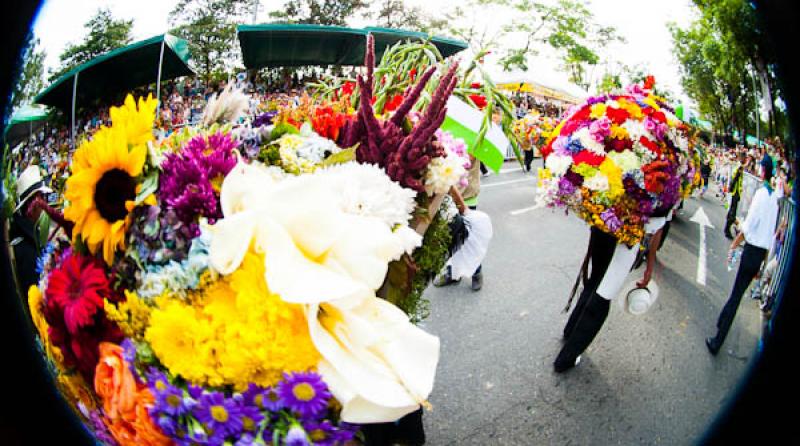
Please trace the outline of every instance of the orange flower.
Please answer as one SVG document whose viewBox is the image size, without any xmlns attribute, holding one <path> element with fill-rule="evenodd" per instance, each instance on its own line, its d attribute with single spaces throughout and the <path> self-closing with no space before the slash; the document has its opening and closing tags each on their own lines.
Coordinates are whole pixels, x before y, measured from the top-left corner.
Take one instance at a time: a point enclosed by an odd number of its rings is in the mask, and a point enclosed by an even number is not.
<svg viewBox="0 0 800 446">
<path fill-rule="evenodd" d="M 137 383 L 122 355 L 123 349 L 115 344 L 104 342 L 99 345 L 100 358 L 95 373 L 95 391 L 102 401 L 105 415 L 105 422 L 111 434 L 120 445 L 164 446 L 173 445 L 172 440 L 163 434 L 153 422 L 148 413 L 154 402 L 154 397 L 145 384 Z"/>
<path fill-rule="evenodd" d="M 99 345 L 100 360 L 97 365 L 95 375 L 95 391 L 102 400 L 105 413 L 108 418 L 115 421 L 121 418 L 128 420 L 135 417 L 135 408 L 137 392 L 137 387 L 135 379 L 122 358 L 123 350 L 120 346 L 105 341 Z"/>
</svg>

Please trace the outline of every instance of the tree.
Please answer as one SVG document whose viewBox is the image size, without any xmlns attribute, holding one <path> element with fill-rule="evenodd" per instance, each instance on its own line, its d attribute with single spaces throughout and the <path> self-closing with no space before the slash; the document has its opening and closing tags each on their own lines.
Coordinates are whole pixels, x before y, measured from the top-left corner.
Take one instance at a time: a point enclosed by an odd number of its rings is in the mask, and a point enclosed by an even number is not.
<svg viewBox="0 0 800 446">
<path fill-rule="evenodd" d="M 131 32 L 134 20 L 115 20 L 109 8 L 100 8 L 95 14 L 84 26 L 89 32 L 81 44 L 69 44 L 59 57 L 61 64 L 60 68 L 49 77 L 51 82 L 78 65 L 82 64 L 115 49 L 129 44 L 132 40 Z"/>
<path fill-rule="evenodd" d="M 351 18 L 356 14 L 363 11 L 369 6 L 369 2 L 362 0 L 290 0 L 284 5 L 283 9 L 271 12 L 270 16 L 279 20 L 291 23 L 313 24 L 343 26 L 347 26 L 347 20 Z"/>
<path fill-rule="evenodd" d="M 511 34 L 512 39 L 507 39 L 521 44 L 507 49 L 505 56 L 500 61 L 506 71 L 516 67 L 527 71 L 529 57 L 537 55 L 544 47 L 548 47 L 562 57 L 563 67 L 568 73 L 571 81 L 587 89 L 586 65 L 597 65 L 599 58 L 597 51 L 614 41 L 625 41 L 616 32 L 615 28 L 601 26 L 594 22 L 593 16 L 583 0 L 558 0 L 554 5 L 530 0 L 515 0 L 509 3 L 515 13 L 515 17 L 510 25 L 504 27 L 505 32 Z"/>
<path fill-rule="evenodd" d="M 170 25 L 174 27 L 172 33 L 187 40 L 189 44 L 196 70 L 207 86 L 213 78 L 225 78 L 237 60 L 236 29 L 237 23 L 243 22 L 252 11 L 255 6 L 255 0 L 181 0 L 169 14 Z"/>
<path fill-rule="evenodd" d="M 415 6 L 411 7 L 407 6 L 403 0 L 383 0 L 376 3 L 377 9 L 365 14 L 368 18 L 377 20 L 377 25 L 388 28 L 403 29 L 433 33 L 442 28 L 445 24 L 444 20 L 439 19 L 435 19 L 426 14 L 421 8 Z"/>
<path fill-rule="evenodd" d="M 15 109 L 22 105 L 32 102 L 32 99 L 44 88 L 44 59 L 47 57 L 45 51 L 39 47 L 40 41 L 31 34 L 28 39 L 28 43 L 25 49 L 23 57 L 23 65 L 16 83 L 12 91 L 11 102 L 12 109 Z"/>
<path fill-rule="evenodd" d="M 622 88 L 622 82 L 619 74 L 614 74 L 606 72 L 597 86 L 597 94 L 612 92 Z"/>
</svg>

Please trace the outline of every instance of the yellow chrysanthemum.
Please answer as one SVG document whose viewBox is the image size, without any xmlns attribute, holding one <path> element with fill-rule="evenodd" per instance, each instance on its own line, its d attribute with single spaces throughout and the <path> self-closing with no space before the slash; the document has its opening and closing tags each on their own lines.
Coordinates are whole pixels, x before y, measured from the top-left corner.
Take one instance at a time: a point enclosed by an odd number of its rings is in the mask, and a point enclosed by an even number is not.
<svg viewBox="0 0 800 446">
<path fill-rule="evenodd" d="M 169 300 L 151 313 L 150 324 L 145 336 L 159 360 L 173 373 L 195 383 L 215 386 L 230 385 L 242 390 L 251 382 L 264 386 L 276 385 L 284 371 L 302 371 L 314 368 L 321 358 L 310 338 L 307 320 L 302 305 L 286 303 L 278 296 L 270 292 L 265 281 L 263 257 L 250 250 L 245 257 L 239 269 L 209 286 L 194 306 L 175 300 Z"/>
<path fill-rule="evenodd" d="M 590 117 L 593 119 L 598 119 L 604 116 L 606 112 L 607 108 L 606 104 L 604 103 L 596 103 L 591 106 L 591 110 Z"/>
<path fill-rule="evenodd" d="M 625 139 L 629 137 L 629 133 L 625 128 L 615 124 L 610 127 L 610 137 L 616 139 L 621 139 L 619 140 Z"/>
<path fill-rule="evenodd" d="M 77 149 L 72 159 L 72 172 L 66 183 L 65 198 L 70 202 L 64 212 L 65 217 L 74 223 L 73 240 L 82 239 L 94 255 L 102 246 L 103 257 L 108 264 L 113 263 L 114 251 L 125 246 L 125 233 L 130 223 L 130 214 L 139 187 L 135 178 L 141 175 L 147 155 L 147 142 L 153 138 L 151 129 L 157 102 L 150 96 L 147 100 L 139 99 L 138 110 L 130 94 L 123 107 L 111 107 L 112 127 L 103 127 Z"/>
<path fill-rule="evenodd" d="M 607 157 L 599 166 L 599 171 L 607 177 L 609 188 L 607 192 L 607 197 L 612 200 L 615 200 L 625 192 L 622 180 L 622 170 L 616 165 L 612 159 Z"/>
<path fill-rule="evenodd" d="M 633 119 L 639 120 L 643 119 L 644 116 L 640 106 L 634 102 L 628 100 L 624 98 L 620 98 L 618 101 L 620 108 L 626 110 Z"/>
</svg>

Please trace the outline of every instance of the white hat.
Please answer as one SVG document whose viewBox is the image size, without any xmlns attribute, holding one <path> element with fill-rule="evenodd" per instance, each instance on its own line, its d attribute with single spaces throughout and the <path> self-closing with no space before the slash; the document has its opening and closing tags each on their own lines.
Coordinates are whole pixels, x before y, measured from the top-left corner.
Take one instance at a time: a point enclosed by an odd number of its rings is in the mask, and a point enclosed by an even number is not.
<svg viewBox="0 0 800 446">
<path fill-rule="evenodd" d="M 53 191 L 44 184 L 38 165 L 31 165 L 24 170 L 17 180 L 17 192 L 18 204 L 14 211 L 16 212 L 21 208 L 29 198 L 33 196 L 35 192 L 40 191 L 43 193 L 49 193 Z"/>
<path fill-rule="evenodd" d="M 618 300 L 621 307 L 627 312 L 634 315 L 642 315 L 650 309 L 657 299 L 659 293 L 659 289 L 655 280 L 651 279 L 646 287 L 643 288 L 636 285 L 637 280 L 631 281 L 623 288 Z"/>
</svg>

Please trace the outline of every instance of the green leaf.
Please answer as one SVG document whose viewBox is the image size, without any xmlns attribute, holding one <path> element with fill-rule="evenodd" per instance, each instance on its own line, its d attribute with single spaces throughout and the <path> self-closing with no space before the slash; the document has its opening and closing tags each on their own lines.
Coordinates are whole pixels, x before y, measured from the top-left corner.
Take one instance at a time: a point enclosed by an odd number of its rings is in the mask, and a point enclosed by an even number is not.
<svg viewBox="0 0 800 446">
<path fill-rule="evenodd" d="M 344 149 L 337 153 L 330 156 L 323 161 L 318 165 L 326 167 L 339 164 L 343 164 L 352 161 L 356 160 L 355 152 L 358 145 L 357 143 L 356 145 L 348 149 Z"/>
<path fill-rule="evenodd" d="M 138 205 L 144 202 L 144 201 L 150 194 L 155 193 L 158 187 L 159 173 L 158 169 L 154 169 L 145 178 L 141 185 L 141 190 L 137 195 L 135 199 L 135 205 L 139 206 Z"/>
<path fill-rule="evenodd" d="M 39 217 L 36 222 L 34 228 L 34 233 L 36 238 L 35 242 L 38 251 L 42 251 L 47 243 L 49 237 L 51 220 L 49 216 L 46 212 L 41 212 Z"/>
</svg>

